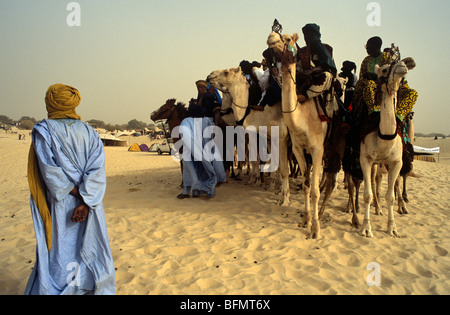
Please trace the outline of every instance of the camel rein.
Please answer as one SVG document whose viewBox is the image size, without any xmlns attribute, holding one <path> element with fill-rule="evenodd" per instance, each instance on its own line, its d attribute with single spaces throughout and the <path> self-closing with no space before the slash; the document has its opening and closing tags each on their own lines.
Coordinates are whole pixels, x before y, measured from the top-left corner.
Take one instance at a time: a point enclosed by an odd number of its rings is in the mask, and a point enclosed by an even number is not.
<svg viewBox="0 0 450 315">
<path fill-rule="evenodd" d="M 250 107 L 248 106 L 242 106 L 235 103 L 232 95 L 229 91 L 225 91 L 221 89 L 217 88 L 220 91 L 224 94 L 228 95 L 231 101 L 232 105 L 233 105 L 239 108 L 244 109 L 246 110 L 244 116 L 240 121 L 236 121 L 237 125 L 243 126 L 242 125 L 245 120 L 250 113 Z M 231 107 L 231 111 L 233 111 Z"/>
<path fill-rule="evenodd" d="M 395 62 L 391 64 L 389 69 L 388 74 L 386 77 L 382 77 L 381 76 L 379 85 L 377 89 L 381 96 L 381 86 L 384 84 L 386 88 L 388 95 L 392 96 L 391 95 L 391 89 L 393 90 L 394 88 L 390 88 L 389 83 L 389 78 L 392 73 L 393 69 L 393 66 L 398 62 Z M 398 123 L 396 120 L 396 130 L 393 135 L 386 135 L 382 134 L 380 130 L 378 130 L 378 137 L 382 139 L 382 140 L 391 141 L 395 139 L 398 133 Z M 396 110 L 398 98 L 398 94 L 394 101 L 393 100 L 394 105 L 394 109 Z M 378 101 L 381 109 L 382 104 L 381 103 L 381 97 L 377 96 L 380 98 Z"/>
</svg>

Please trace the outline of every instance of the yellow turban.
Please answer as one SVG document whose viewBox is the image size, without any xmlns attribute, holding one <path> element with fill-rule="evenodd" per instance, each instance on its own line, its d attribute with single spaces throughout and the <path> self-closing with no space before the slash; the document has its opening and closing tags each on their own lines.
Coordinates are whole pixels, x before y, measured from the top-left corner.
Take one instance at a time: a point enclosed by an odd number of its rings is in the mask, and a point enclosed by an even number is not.
<svg viewBox="0 0 450 315">
<path fill-rule="evenodd" d="M 76 88 L 66 85 L 60 84 L 56 84 L 49 87 L 45 99 L 46 105 L 49 119 L 57 119 L 70 118 L 78 120 L 81 120 L 81 117 L 75 112 L 75 108 L 79 105 L 81 101 L 81 97 L 79 92 Z"/>
</svg>

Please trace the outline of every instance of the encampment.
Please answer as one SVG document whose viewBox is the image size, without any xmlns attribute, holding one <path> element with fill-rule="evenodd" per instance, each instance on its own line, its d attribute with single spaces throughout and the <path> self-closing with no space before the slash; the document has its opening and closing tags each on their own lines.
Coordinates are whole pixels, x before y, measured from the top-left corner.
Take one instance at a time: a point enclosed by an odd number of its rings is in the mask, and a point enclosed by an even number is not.
<svg viewBox="0 0 450 315">
<path fill-rule="evenodd" d="M 140 146 L 136 143 L 134 143 L 128 150 L 128 151 L 133 152 L 141 152 L 141 150 Z"/>
</svg>

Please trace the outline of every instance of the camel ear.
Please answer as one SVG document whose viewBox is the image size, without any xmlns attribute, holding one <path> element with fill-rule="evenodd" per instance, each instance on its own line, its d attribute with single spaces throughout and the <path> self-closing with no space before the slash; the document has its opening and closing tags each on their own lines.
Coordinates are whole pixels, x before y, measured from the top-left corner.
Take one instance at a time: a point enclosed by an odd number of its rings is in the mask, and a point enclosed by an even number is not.
<svg viewBox="0 0 450 315">
<path fill-rule="evenodd" d="M 406 58 L 401 61 L 404 62 L 406 66 L 409 69 L 407 70 L 411 70 L 415 68 L 416 66 L 416 64 L 413 58 L 409 57 Z"/>
<path fill-rule="evenodd" d="M 238 73 L 242 71 L 241 67 L 240 66 L 236 68 L 235 67 L 235 72 Z"/>
<path fill-rule="evenodd" d="M 299 40 L 299 34 L 298 33 L 294 33 L 292 37 L 293 41 L 296 42 Z"/>
</svg>

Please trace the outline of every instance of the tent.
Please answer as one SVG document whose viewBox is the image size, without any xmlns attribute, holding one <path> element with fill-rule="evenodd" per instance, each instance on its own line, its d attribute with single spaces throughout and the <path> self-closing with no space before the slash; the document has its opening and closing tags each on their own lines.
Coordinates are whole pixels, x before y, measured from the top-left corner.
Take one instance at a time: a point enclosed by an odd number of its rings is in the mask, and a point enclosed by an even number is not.
<svg viewBox="0 0 450 315">
<path fill-rule="evenodd" d="M 136 143 L 134 143 L 128 150 L 128 151 L 135 152 L 141 152 L 141 150 L 140 146 Z"/>
<path fill-rule="evenodd" d="M 431 156 L 437 154 L 438 156 L 438 160 L 439 162 L 440 148 L 441 147 L 431 148 L 427 148 L 416 146 L 414 144 L 414 159 L 423 161 L 432 162 L 436 162 L 435 158 Z"/>
<path fill-rule="evenodd" d="M 150 151 L 149 150 L 148 146 L 145 144 L 141 144 L 140 147 L 141 151 L 146 152 Z"/>
<path fill-rule="evenodd" d="M 100 137 L 105 147 L 106 146 L 120 146 L 122 147 L 127 146 L 127 142 L 123 140 L 117 138 L 109 134 L 100 134 Z"/>
<path fill-rule="evenodd" d="M 414 144 L 414 149 L 415 155 L 430 155 L 439 154 L 440 152 L 440 147 L 432 148 L 427 148 L 416 146 Z"/>
</svg>

